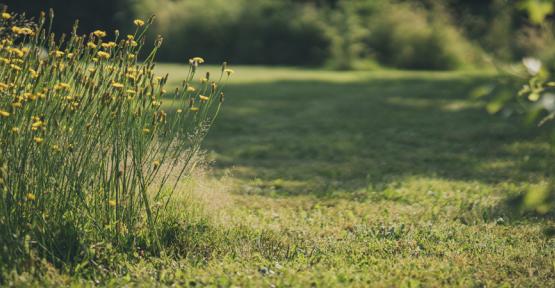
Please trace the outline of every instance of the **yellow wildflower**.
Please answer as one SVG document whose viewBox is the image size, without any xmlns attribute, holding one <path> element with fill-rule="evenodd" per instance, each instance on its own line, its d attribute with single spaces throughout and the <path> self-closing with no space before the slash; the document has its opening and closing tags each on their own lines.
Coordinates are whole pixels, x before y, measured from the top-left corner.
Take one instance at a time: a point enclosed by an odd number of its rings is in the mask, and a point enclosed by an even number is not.
<svg viewBox="0 0 555 288">
<path fill-rule="evenodd" d="M 27 35 L 32 35 L 35 33 L 29 28 L 25 28 L 27 27 L 23 28 L 22 27 L 21 32 L 20 34 Z"/>
<path fill-rule="evenodd" d="M 136 76 L 132 73 L 126 73 L 126 77 L 133 80 L 136 80 Z"/>
<path fill-rule="evenodd" d="M 181 109 L 177 109 L 176 111 L 177 113 L 181 113 L 184 111 Z"/>
<path fill-rule="evenodd" d="M 2 16 L 3 19 L 7 19 L 6 20 L 11 18 L 12 17 L 10 13 L 4 12 L 3 12 L 1 16 Z"/>
<path fill-rule="evenodd" d="M 20 131 L 21 130 L 17 127 L 13 127 L 11 130 L 13 133 L 18 134 Z"/>
<path fill-rule="evenodd" d="M 196 65 L 204 63 L 204 59 L 200 57 L 195 57 L 190 59 L 189 60 L 190 64 Z"/>
<path fill-rule="evenodd" d="M 116 200 L 112 199 L 108 201 L 109 206 L 114 207 L 116 207 L 117 203 Z"/>
<path fill-rule="evenodd" d="M 41 144 L 44 140 L 43 138 L 39 137 L 35 137 L 33 138 L 34 142 L 36 142 L 37 144 Z"/>
<path fill-rule="evenodd" d="M 131 54 L 127 54 L 129 55 L 127 56 L 129 60 L 131 60 L 135 58 L 135 54 L 129 53 Z"/>
<path fill-rule="evenodd" d="M 31 126 L 31 130 L 34 131 L 35 131 L 42 127 L 43 125 L 44 127 L 44 122 L 39 120 L 39 121 L 34 122 Z"/>
<path fill-rule="evenodd" d="M 16 55 L 18 57 L 23 57 L 25 53 L 21 50 L 17 48 L 9 48 L 9 52 Z"/>
<path fill-rule="evenodd" d="M 160 165 L 160 161 L 156 160 L 154 162 L 153 160 L 153 165 L 156 170 Z"/>
<path fill-rule="evenodd" d="M 150 129 L 148 128 L 143 128 L 143 130 L 142 130 L 144 134 L 146 134 L 150 133 Z"/>
<path fill-rule="evenodd" d="M 54 86 L 54 90 L 69 90 L 70 86 L 70 85 L 66 83 L 61 82 L 59 83 Z"/>
<path fill-rule="evenodd" d="M 67 56 L 67 58 L 71 59 L 72 57 L 73 59 L 74 53 L 68 53 Z"/>
<path fill-rule="evenodd" d="M 21 71 L 21 67 L 17 65 L 13 64 L 11 64 L 10 67 L 15 70 L 17 71 Z"/>
<path fill-rule="evenodd" d="M 0 91 L 8 88 L 9 86 L 6 84 L 2 82 L 0 82 Z"/>
<path fill-rule="evenodd" d="M 31 68 L 28 69 L 30 73 L 32 78 L 37 78 L 38 76 L 38 75 L 37 71 Z"/>
<path fill-rule="evenodd" d="M 209 97 L 203 95 L 199 95 L 199 97 L 201 101 L 205 101 L 209 100 Z"/>
<path fill-rule="evenodd" d="M 20 102 L 15 102 L 11 103 L 12 107 L 15 108 L 20 108 L 22 107 L 22 103 Z"/>
<path fill-rule="evenodd" d="M 144 26 L 145 22 L 143 20 L 139 19 L 135 19 L 133 22 L 136 26 L 140 27 Z"/>
<path fill-rule="evenodd" d="M 87 45 L 87 47 L 91 49 L 94 49 L 98 46 L 92 42 L 88 42 Z"/>
<path fill-rule="evenodd" d="M 195 112 L 199 111 L 199 108 L 197 107 L 192 107 L 191 106 L 190 111 Z"/>
<path fill-rule="evenodd" d="M 197 90 L 192 86 L 187 86 L 187 87 L 186 91 L 189 92 L 194 92 Z"/>
<path fill-rule="evenodd" d="M 61 51 L 57 50 L 58 51 L 53 51 L 52 54 L 53 55 L 58 58 L 62 57 L 65 53 Z"/>
<path fill-rule="evenodd" d="M 102 51 L 98 51 L 97 54 L 99 58 L 105 59 L 109 59 L 111 55 L 109 53 Z"/>
<path fill-rule="evenodd" d="M 9 64 L 10 62 L 10 60 L 6 58 L 2 57 L 0 57 L 0 62 L 4 63 L 5 64 Z"/>
<path fill-rule="evenodd" d="M 128 89 L 126 92 L 129 94 L 136 94 L 136 91 L 131 89 Z"/>
<path fill-rule="evenodd" d="M 120 89 L 124 87 L 124 85 L 120 83 L 116 82 L 113 82 L 112 85 L 112 87 Z"/>
<path fill-rule="evenodd" d="M 36 196 L 34 194 L 30 193 L 29 192 L 26 196 L 26 199 L 29 201 L 34 201 L 36 200 Z"/>
<path fill-rule="evenodd" d="M 127 37 L 128 40 L 133 40 L 134 39 L 134 35 L 128 34 Z"/>
<path fill-rule="evenodd" d="M 114 42 L 110 41 L 111 42 L 102 43 L 101 46 L 106 49 L 108 49 L 116 47 L 118 45 Z"/>
<path fill-rule="evenodd" d="M 25 27 L 21 28 L 16 26 L 13 26 L 11 29 L 13 33 L 23 35 L 30 35 L 34 34 L 33 31 L 29 28 Z"/>
<path fill-rule="evenodd" d="M 233 74 L 234 72 L 234 70 L 230 69 L 224 69 L 224 72 L 229 76 Z"/>
<path fill-rule="evenodd" d="M 97 30 L 92 33 L 97 37 L 101 38 L 106 36 L 106 32 L 105 31 Z"/>
<path fill-rule="evenodd" d="M 5 117 L 9 117 L 10 115 L 10 113 L 6 111 L 2 110 L 0 110 L 0 116 Z"/>
</svg>

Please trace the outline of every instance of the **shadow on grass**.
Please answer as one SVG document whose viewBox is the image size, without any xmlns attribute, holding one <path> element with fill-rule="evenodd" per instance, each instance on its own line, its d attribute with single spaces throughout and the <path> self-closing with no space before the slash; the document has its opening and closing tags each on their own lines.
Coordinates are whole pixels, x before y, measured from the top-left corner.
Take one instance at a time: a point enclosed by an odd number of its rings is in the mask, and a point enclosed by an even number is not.
<svg viewBox="0 0 555 288">
<path fill-rule="evenodd" d="M 488 115 L 479 103 L 468 101 L 469 92 L 478 84 L 488 80 L 480 77 L 422 78 L 405 77 L 400 79 L 371 79 L 357 82 L 339 83 L 305 80 L 230 85 L 226 90 L 227 97 L 223 112 L 207 138 L 204 147 L 216 153 L 216 167 L 221 170 L 232 169 L 233 176 L 246 181 L 246 193 L 286 195 L 311 194 L 324 197 L 335 191 L 380 190 L 392 182 L 414 176 L 486 183 L 540 181 L 552 155 L 544 136 L 534 129 L 526 129 L 515 120 Z"/>
</svg>

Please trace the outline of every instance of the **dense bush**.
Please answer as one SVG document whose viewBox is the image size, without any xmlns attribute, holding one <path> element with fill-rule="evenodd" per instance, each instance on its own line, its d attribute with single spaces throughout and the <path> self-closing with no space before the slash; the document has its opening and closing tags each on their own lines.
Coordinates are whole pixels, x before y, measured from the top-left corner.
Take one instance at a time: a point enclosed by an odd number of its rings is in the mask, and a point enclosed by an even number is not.
<svg viewBox="0 0 555 288">
<path fill-rule="evenodd" d="M 234 62 L 247 64 L 320 65 L 328 58 L 329 39 L 326 37 L 322 20 L 316 10 L 312 7 L 285 1 L 260 1 L 240 0 L 231 2 L 219 0 L 197 1 L 156 1 L 146 0 L 135 3 L 134 8 L 140 14 L 154 13 L 160 19 L 152 32 L 162 34 L 176 40 L 170 45 L 162 46 L 160 53 L 160 61 L 178 61 L 187 56 L 202 54 L 211 59 L 220 60 L 223 54 Z"/>
<path fill-rule="evenodd" d="M 11 29 L 0 38 L 0 236 L 0 269 L 29 264 L 37 254 L 57 264 L 94 262 L 96 247 L 107 245 L 115 249 L 159 251 L 157 220 L 170 198 L 174 186 L 188 170 L 203 138 L 219 110 L 223 95 L 219 83 L 211 81 L 208 74 L 199 83 L 193 79 L 196 69 L 204 60 L 198 57 L 191 59 L 189 76 L 171 96 L 177 104 L 175 115 L 169 115 L 161 107 L 161 97 L 167 97 L 164 86 L 168 78 L 154 75 L 154 58 L 163 40 L 159 37 L 145 61 L 136 60 L 149 23 L 135 19 L 135 33 L 127 35 L 111 35 L 101 30 L 82 36 L 76 33 L 77 25 L 69 36 L 56 41 L 43 14 L 37 25 L 13 22 L 16 16 L 3 11 L 0 18 L 1 27 L 8 23 Z M 221 73 L 230 75 L 232 71 L 224 67 Z"/>
<path fill-rule="evenodd" d="M 93 29 L 99 22 L 104 27 L 113 27 L 117 23 L 134 16 L 147 17 L 156 13 L 158 20 L 150 36 L 161 34 L 175 39 L 172 44 L 161 47 L 159 59 L 163 61 L 181 61 L 187 57 L 201 54 L 215 62 L 225 57 L 235 63 L 247 64 L 328 66 L 343 69 L 368 67 L 368 63 L 378 62 L 383 65 L 415 69 L 450 69 L 482 63 L 480 55 L 485 51 L 496 59 L 514 61 L 526 56 L 550 56 L 553 42 L 551 22 L 539 26 L 527 20 L 525 7 L 533 7 L 534 18 L 542 18 L 549 14 L 542 1 L 530 0 L 509 1 L 501 0 L 478 1 L 446 0 L 236 0 L 119 0 L 95 2 L 80 0 L 72 1 L 48 0 L 44 1 L 19 1 L 10 5 L 22 11 L 32 11 L 33 15 L 41 9 L 56 7 L 59 11 L 59 23 L 53 29 L 65 32 L 70 25 L 70 19 L 81 18 L 85 29 Z"/>
<path fill-rule="evenodd" d="M 370 32 L 366 40 L 367 47 L 373 51 L 380 62 L 395 67 L 414 69 L 453 69 L 478 62 L 479 51 L 450 23 L 450 19 L 440 16 L 448 14 L 440 11 L 436 8 L 437 14 L 432 10 L 425 10 L 417 6 L 409 4 L 397 4 L 395 5 L 385 5 L 381 8 L 377 17 L 368 17 L 367 22 Z"/>
<path fill-rule="evenodd" d="M 445 11 L 430 12 L 410 4 L 392 4 L 388 1 L 339 1 L 335 3 L 315 5 L 301 1 L 241 0 L 232 2 L 219 0 L 197 1 L 164 1 L 142 0 L 136 2 L 133 7 L 138 15 L 155 14 L 161 19 L 153 32 L 168 35 L 177 41 L 161 48 L 161 61 L 177 61 L 184 56 L 202 54 L 216 60 L 227 54 L 234 63 L 280 65 L 326 65 L 336 68 L 345 69 L 360 67 L 362 63 L 376 59 L 383 64 L 401 68 L 424 69 L 454 69 L 476 61 L 471 54 L 477 51 L 450 22 L 433 14 L 449 14 Z"/>
</svg>

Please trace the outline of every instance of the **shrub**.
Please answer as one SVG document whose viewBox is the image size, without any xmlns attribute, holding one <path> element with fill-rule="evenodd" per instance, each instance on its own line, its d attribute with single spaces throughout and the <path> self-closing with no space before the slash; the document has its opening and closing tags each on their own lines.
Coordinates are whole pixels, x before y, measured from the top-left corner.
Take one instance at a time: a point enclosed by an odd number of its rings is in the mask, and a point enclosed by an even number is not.
<svg viewBox="0 0 555 288">
<path fill-rule="evenodd" d="M 476 49 L 449 23 L 448 19 L 442 19 L 440 15 L 445 15 L 449 13 L 438 11 L 433 15 L 428 15 L 427 11 L 414 5 L 406 4 L 398 4 L 394 5 L 383 5 L 375 16 L 367 19 L 370 32 L 366 41 L 367 45 L 374 53 L 380 62 L 399 68 L 418 69 L 452 69 L 459 68 L 468 63 L 476 63 Z"/>
<path fill-rule="evenodd" d="M 154 59 L 162 43 L 162 38 L 157 38 L 153 49 L 142 63 L 135 57 L 142 49 L 149 21 L 135 20 L 135 33 L 121 37 L 116 30 L 112 41 L 104 31 L 97 30 L 89 35 L 77 35 L 77 24 L 69 36 L 57 38 L 50 31 L 51 22 L 42 14 L 35 28 L 12 26 L 0 41 L 0 191 L 0 265 L 25 264 L 37 253 L 58 264 L 88 262 L 97 247 L 108 244 L 115 249 L 143 249 L 156 253 L 159 249 L 156 223 L 159 214 L 168 203 L 176 183 L 187 174 L 202 140 L 218 113 L 223 98 L 222 85 L 211 80 L 208 74 L 198 82 L 192 80 L 197 68 L 204 60 L 198 57 L 192 58 L 188 77 L 173 94 L 167 94 L 165 87 L 168 76 L 160 77 L 153 73 Z M 161 109 L 161 97 L 171 97 L 180 104 L 171 116 Z M 14 16 L 4 11 L 0 20 L 5 23 Z M 221 73 L 225 79 L 233 72 L 224 66 Z"/>
<path fill-rule="evenodd" d="M 172 39 L 172 45 L 161 48 L 160 52 L 162 61 L 180 61 L 184 55 L 196 55 L 200 53 L 216 60 L 223 55 L 232 61 L 245 64 L 320 65 L 328 59 L 330 40 L 327 36 L 324 23 L 317 10 L 313 6 L 295 3 L 290 1 L 248 0 L 227 1 L 223 0 L 191 1 L 158 1 L 142 0 L 133 7 L 137 15 L 153 13 L 163 19 L 155 25 L 153 32 L 166 35 Z"/>
</svg>

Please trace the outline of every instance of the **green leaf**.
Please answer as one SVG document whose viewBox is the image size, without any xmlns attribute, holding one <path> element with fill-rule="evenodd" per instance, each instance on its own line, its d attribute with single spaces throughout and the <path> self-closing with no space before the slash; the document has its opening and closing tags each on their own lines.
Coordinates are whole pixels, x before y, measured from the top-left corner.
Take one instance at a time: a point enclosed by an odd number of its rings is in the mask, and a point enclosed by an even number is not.
<svg viewBox="0 0 555 288">
<path fill-rule="evenodd" d="M 544 22 L 545 18 L 550 14 L 553 13 L 554 7 L 553 2 L 549 0 L 524 0 L 519 3 L 519 8 L 528 12 L 528 14 L 530 21 L 536 24 L 540 24 Z"/>
</svg>

